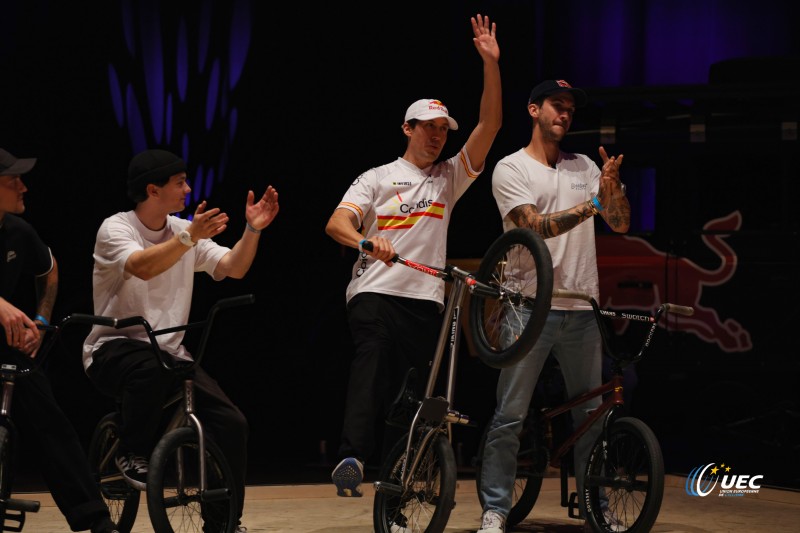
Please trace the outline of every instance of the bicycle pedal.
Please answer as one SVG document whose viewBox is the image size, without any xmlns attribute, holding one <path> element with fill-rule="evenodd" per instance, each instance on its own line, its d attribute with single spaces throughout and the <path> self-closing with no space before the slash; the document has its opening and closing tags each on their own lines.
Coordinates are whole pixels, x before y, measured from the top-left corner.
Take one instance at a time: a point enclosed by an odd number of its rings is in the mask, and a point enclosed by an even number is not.
<svg viewBox="0 0 800 533">
<path fill-rule="evenodd" d="M 419 415 L 422 419 L 430 421 L 441 422 L 445 419 L 449 409 L 449 402 L 445 399 L 441 397 L 429 397 L 424 400 L 419 410 Z"/>
<path fill-rule="evenodd" d="M 575 519 L 579 519 L 583 518 L 580 513 L 578 501 L 578 492 L 572 492 L 569 497 L 568 512 L 568 517 Z"/>
<path fill-rule="evenodd" d="M 7 509 L 3 516 L 3 524 L 2 531 L 17 532 L 22 532 L 25 523 L 26 515 L 25 511 L 12 511 Z M 19 524 L 16 526 L 10 525 L 9 522 L 15 522 Z M 7 500 L 6 504 L 10 504 L 15 500 Z"/>
</svg>

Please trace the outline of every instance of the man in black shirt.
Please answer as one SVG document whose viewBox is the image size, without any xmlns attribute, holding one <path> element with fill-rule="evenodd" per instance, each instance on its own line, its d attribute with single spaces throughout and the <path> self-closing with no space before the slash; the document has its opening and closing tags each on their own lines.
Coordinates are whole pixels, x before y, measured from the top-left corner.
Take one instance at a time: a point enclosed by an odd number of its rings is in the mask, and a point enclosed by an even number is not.
<svg viewBox="0 0 800 533">
<path fill-rule="evenodd" d="M 0 361 L 21 364 L 36 356 L 43 337 L 36 326 L 50 320 L 57 293 L 58 281 L 57 263 L 50 250 L 42 241 L 33 227 L 19 216 L 25 209 L 23 195 L 28 190 L 20 178 L 34 167 L 36 159 L 19 159 L 0 148 L 0 281 Z M 56 503 L 73 531 L 90 530 L 94 533 L 112 533 L 117 532 L 92 476 L 87 459 L 75 430 L 57 403 L 47 378 L 42 372 L 35 372 L 16 382 L 14 393 L 13 418 L 26 442 L 38 445 L 42 475 Z"/>
</svg>

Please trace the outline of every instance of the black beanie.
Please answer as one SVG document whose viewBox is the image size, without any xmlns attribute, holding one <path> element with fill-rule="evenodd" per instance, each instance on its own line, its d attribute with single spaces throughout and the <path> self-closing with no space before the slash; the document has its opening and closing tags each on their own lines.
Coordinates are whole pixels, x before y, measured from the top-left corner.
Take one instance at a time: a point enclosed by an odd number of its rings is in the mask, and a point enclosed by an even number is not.
<svg viewBox="0 0 800 533">
<path fill-rule="evenodd" d="M 174 175 L 186 170 L 185 162 L 180 158 L 172 153 L 164 150 L 156 149 L 151 149 L 141 152 L 132 158 L 128 168 L 128 186 L 141 186 L 150 183 L 163 181 Z"/>
</svg>

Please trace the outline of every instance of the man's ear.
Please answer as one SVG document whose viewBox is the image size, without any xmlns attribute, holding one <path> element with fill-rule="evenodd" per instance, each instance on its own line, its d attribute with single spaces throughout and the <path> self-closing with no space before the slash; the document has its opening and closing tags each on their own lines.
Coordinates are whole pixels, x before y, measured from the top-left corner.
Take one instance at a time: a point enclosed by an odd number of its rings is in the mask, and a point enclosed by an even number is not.
<svg viewBox="0 0 800 533">
<path fill-rule="evenodd" d="M 146 193 L 148 198 L 152 196 L 156 196 L 157 197 L 159 193 L 159 187 L 152 183 L 150 183 L 146 185 Z"/>
<path fill-rule="evenodd" d="M 538 117 L 540 110 L 539 106 L 534 103 L 532 103 L 528 105 L 528 110 L 530 115 L 534 118 L 538 118 Z"/>
</svg>

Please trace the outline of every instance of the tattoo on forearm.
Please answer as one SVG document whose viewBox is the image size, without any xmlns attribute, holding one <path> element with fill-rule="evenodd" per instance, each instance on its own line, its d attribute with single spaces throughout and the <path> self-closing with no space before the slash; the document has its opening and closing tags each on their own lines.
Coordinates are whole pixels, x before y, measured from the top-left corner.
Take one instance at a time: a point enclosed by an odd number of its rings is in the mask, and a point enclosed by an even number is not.
<svg viewBox="0 0 800 533">
<path fill-rule="evenodd" d="M 530 205 L 519 206 L 513 209 L 508 215 L 511 220 L 516 226 L 529 228 L 534 230 L 545 239 L 555 237 L 572 229 L 585 220 L 593 215 L 591 210 L 586 204 L 581 204 L 573 208 L 556 213 L 540 215 L 534 206 Z"/>
</svg>

